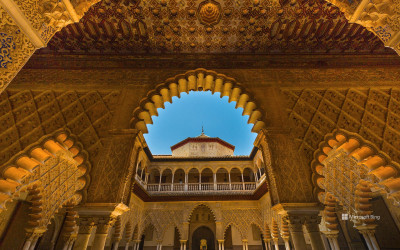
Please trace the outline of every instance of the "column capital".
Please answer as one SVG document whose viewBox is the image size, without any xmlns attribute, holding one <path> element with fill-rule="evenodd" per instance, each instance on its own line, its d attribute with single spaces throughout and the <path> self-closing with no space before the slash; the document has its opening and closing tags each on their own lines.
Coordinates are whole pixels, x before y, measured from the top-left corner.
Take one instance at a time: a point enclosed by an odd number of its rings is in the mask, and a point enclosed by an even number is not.
<svg viewBox="0 0 400 250">
<path fill-rule="evenodd" d="M 78 231 L 79 233 L 80 234 L 91 234 L 91 233 L 95 226 L 95 219 L 91 217 L 81 217 L 77 219 L 79 227 Z"/>
<path fill-rule="evenodd" d="M 101 217 L 103 218 L 98 218 L 96 225 L 96 234 L 108 234 L 109 229 L 113 226 L 116 220 L 116 218 L 110 217 Z"/>
<path fill-rule="evenodd" d="M 223 240 L 219 239 L 221 240 L 217 240 L 219 244 L 220 243 L 224 243 L 224 240 L 222 239 Z"/>
<path fill-rule="evenodd" d="M 283 220 L 287 223 L 288 223 L 289 229 L 291 232 L 303 232 L 303 224 L 305 223 L 305 219 L 304 216 L 294 215 L 288 215 L 284 217 L 283 216 Z"/>
<path fill-rule="evenodd" d="M 39 231 L 36 230 L 31 232 L 26 232 L 26 237 L 31 240 L 40 238 L 44 234 L 44 230 L 43 233 L 41 230 Z"/>
<path fill-rule="evenodd" d="M 369 225 L 357 226 L 355 227 L 361 234 L 370 236 L 375 234 L 376 229 L 377 225 L 373 224 Z"/>
<path fill-rule="evenodd" d="M 118 242 L 122 240 L 122 237 L 114 237 L 110 240 L 112 240 L 112 242 Z M 131 241 L 126 241 L 129 242 Z"/>
<path fill-rule="evenodd" d="M 182 243 L 186 243 L 188 241 L 186 240 L 180 240 L 181 245 Z"/>
<path fill-rule="evenodd" d="M 244 243 L 247 243 L 249 241 L 246 239 L 242 239 L 243 244 Z"/>
<path fill-rule="evenodd" d="M 76 234 L 64 234 L 62 237 L 65 243 L 66 242 L 72 242 L 76 240 L 77 236 Z"/>
<path fill-rule="evenodd" d="M 317 215 L 312 215 L 310 216 L 305 216 L 305 225 L 308 232 L 319 232 L 319 225 L 321 222 L 321 216 Z"/>
</svg>

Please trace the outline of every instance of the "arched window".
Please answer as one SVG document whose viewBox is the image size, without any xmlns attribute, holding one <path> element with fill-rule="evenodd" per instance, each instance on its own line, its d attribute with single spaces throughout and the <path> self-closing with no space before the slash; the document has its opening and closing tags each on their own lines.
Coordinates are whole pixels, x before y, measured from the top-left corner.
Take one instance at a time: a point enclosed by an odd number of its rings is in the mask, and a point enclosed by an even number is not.
<svg viewBox="0 0 400 250">
<path fill-rule="evenodd" d="M 201 173 L 201 183 L 213 183 L 213 173 L 211 169 L 209 168 L 204 169 Z"/>
<path fill-rule="evenodd" d="M 219 170 L 218 168 L 216 175 L 217 183 L 228 183 L 229 181 L 229 175 L 228 171 L 224 168 L 220 168 Z"/>
<path fill-rule="evenodd" d="M 158 169 L 154 168 L 150 170 L 150 172 L 148 180 L 148 184 L 158 184 L 160 179 L 160 173 Z"/>
<path fill-rule="evenodd" d="M 196 168 L 192 168 L 192 170 L 191 168 L 188 174 L 188 183 L 199 183 L 199 172 Z"/>
<path fill-rule="evenodd" d="M 254 176 L 254 172 L 249 168 L 245 168 L 243 172 L 243 176 L 244 182 L 254 182 L 255 180 Z"/>
<path fill-rule="evenodd" d="M 179 184 L 177 183 L 181 184 L 185 183 L 185 173 L 183 169 L 180 169 L 176 170 L 174 174 L 174 178 L 173 183 Z"/>
</svg>

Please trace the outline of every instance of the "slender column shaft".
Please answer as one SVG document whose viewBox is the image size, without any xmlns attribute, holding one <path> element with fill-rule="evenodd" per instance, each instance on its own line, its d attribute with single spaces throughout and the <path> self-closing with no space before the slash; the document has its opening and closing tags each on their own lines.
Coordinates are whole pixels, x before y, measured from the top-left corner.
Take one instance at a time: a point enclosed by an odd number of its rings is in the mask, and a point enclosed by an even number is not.
<svg viewBox="0 0 400 250">
<path fill-rule="evenodd" d="M 230 171 L 228 176 L 229 180 L 229 190 L 232 190 L 231 185 L 231 180 Z"/>
<path fill-rule="evenodd" d="M 367 245 L 369 250 L 374 250 L 373 246 L 368 235 L 363 233 L 362 234 L 363 236 Z"/>
<path fill-rule="evenodd" d="M 34 250 L 36 245 L 39 238 L 39 236 L 36 236 L 33 240 L 30 246 L 29 250 Z"/>
<path fill-rule="evenodd" d="M 368 233 L 371 243 L 375 250 L 380 250 L 380 248 L 375 236 L 374 232 L 368 232 Z"/>
<path fill-rule="evenodd" d="M 74 246 L 74 250 L 86 250 L 91 234 L 78 234 L 75 245 Z"/>
<path fill-rule="evenodd" d="M 309 235 L 311 241 L 312 249 L 316 250 L 323 249 L 324 249 L 324 245 L 322 239 L 319 229 L 319 224 L 321 221 L 321 217 L 319 216 L 307 216 L 306 218 L 305 225 Z"/>
<path fill-rule="evenodd" d="M 290 250 L 289 238 L 285 237 L 286 238 L 283 238 L 285 244 L 285 248 L 286 250 Z"/>
<path fill-rule="evenodd" d="M 242 182 L 243 190 L 245 190 L 244 177 L 242 171 L 241 174 L 241 178 Z"/>
<path fill-rule="evenodd" d="M 120 241 L 115 241 L 113 244 L 113 250 L 118 250 L 119 245 Z"/>
<path fill-rule="evenodd" d="M 173 191 L 174 181 L 174 173 L 172 173 L 171 187 L 171 191 Z"/>
<path fill-rule="evenodd" d="M 96 232 L 95 237 L 93 241 L 93 244 L 92 249 L 95 250 L 103 250 L 106 242 L 107 234 L 97 234 Z"/>
<path fill-rule="evenodd" d="M 72 249 L 75 242 L 75 240 L 72 240 L 69 245 L 68 250 L 71 250 Z"/>
<path fill-rule="evenodd" d="M 304 220 L 301 217 L 297 216 L 292 216 L 288 215 L 287 220 L 289 227 L 290 234 L 292 238 L 293 243 L 296 250 L 300 250 L 307 249 L 307 247 L 304 236 L 303 227 Z"/>
<path fill-rule="evenodd" d="M 217 190 L 217 182 L 216 173 L 213 173 L 213 180 L 214 186 L 214 190 Z"/>
<path fill-rule="evenodd" d="M 279 250 L 278 239 L 276 238 L 277 239 L 273 239 L 273 243 L 274 243 L 275 250 Z"/>
<path fill-rule="evenodd" d="M 159 185 L 158 191 L 161 191 L 161 183 L 162 179 L 162 175 L 160 172 Z"/>
<path fill-rule="evenodd" d="M 23 250 L 29 250 L 30 246 L 32 242 L 32 239 L 27 239 L 25 242 L 24 247 L 23 245 Z"/>
</svg>

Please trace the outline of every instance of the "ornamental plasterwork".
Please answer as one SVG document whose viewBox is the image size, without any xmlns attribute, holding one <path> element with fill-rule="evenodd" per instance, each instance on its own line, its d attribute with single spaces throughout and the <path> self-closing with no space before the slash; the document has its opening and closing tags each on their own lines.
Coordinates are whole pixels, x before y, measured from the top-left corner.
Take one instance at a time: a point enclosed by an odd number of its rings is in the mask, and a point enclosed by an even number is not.
<svg viewBox="0 0 400 250">
<path fill-rule="evenodd" d="M 252 224 L 255 224 L 263 234 L 264 231 L 262 213 L 260 208 L 235 208 L 233 209 L 222 209 L 221 213 L 222 217 L 223 226 L 224 230 L 230 225 L 236 226 L 241 235 L 242 239 L 246 239 L 250 236 L 248 231 Z"/>
<path fill-rule="evenodd" d="M 84 188 L 88 188 L 90 165 L 87 160 L 88 156 L 74 137 L 71 137 L 68 131 L 61 131 L 40 139 L 39 142 L 32 145 L 12 158 L 9 162 L 1 166 L 1 176 L 0 185 L 2 192 L 0 193 L 1 201 L 1 210 L 5 209 L 5 203 L 14 200 L 23 193 L 27 193 L 27 197 L 31 205 L 30 217 L 28 230 L 32 231 L 39 230 L 45 230 L 51 219 L 57 211 L 57 210 L 66 205 L 78 205 L 85 197 L 85 192 Z"/>
<path fill-rule="evenodd" d="M 12 18 L 4 9 L 0 7 L 0 66 L 0 93 L 5 89 L 7 85 L 14 77 L 22 66 L 25 64 L 31 55 L 35 50 L 34 46 L 26 35 L 20 29 Z"/>
<path fill-rule="evenodd" d="M 293 131 L 299 151 L 305 154 L 309 162 L 312 162 L 314 152 L 318 149 L 319 143 L 323 140 L 325 135 L 331 132 L 337 127 L 348 131 L 357 133 L 367 140 L 375 144 L 378 148 L 386 153 L 395 161 L 400 162 L 400 156 L 399 145 L 400 139 L 400 89 L 396 88 L 331 88 L 327 89 L 321 88 L 316 89 L 304 88 L 296 89 L 292 88 L 283 89 L 283 93 L 286 97 L 288 116 L 295 128 Z"/>
<path fill-rule="evenodd" d="M 134 0 L 136 1 L 104 1 L 93 6 L 80 23 L 72 25 L 72 29 L 64 29 L 49 43 L 49 50 L 61 53 L 86 53 L 97 54 L 102 52 L 122 54 L 133 53 L 252 53 L 329 53 L 333 51 L 341 52 L 364 51 L 368 53 L 372 50 L 384 52 L 385 50 L 380 41 L 362 27 L 355 24 L 344 25 L 347 21 L 343 14 L 335 7 L 321 0 L 299 1 L 286 1 L 282 4 L 276 0 L 264 0 L 260 1 L 248 0 L 239 1 L 235 0 L 218 0 L 146 1 Z M 332 37 L 342 37 L 333 43 Z M 368 39 L 368 43 L 363 39 Z"/>
</svg>

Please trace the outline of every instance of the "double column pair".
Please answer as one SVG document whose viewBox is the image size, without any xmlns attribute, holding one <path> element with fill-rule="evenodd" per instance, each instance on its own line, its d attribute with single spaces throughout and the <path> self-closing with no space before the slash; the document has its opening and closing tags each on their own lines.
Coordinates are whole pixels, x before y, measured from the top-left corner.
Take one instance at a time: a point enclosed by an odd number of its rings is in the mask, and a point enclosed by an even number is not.
<svg viewBox="0 0 400 250">
<path fill-rule="evenodd" d="M 366 226 L 358 226 L 356 227 L 358 230 L 363 236 L 367 245 L 369 250 L 379 250 L 380 248 L 377 242 L 375 235 L 375 229 L 376 225 L 368 225 Z"/>
<path fill-rule="evenodd" d="M 296 250 L 300 250 L 307 249 L 307 246 L 304 235 L 303 226 L 304 224 L 309 236 L 311 241 L 312 249 L 315 250 L 325 249 L 324 246 L 319 229 L 320 216 L 316 215 L 290 215 L 290 214 L 284 218 L 289 226 L 289 230 L 294 246 Z M 286 247 L 289 245 L 285 243 Z"/>
<path fill-rule="evenodd" d="M 218 250 L 224 250 L 224 240 L 218 240 Z"/>
<path fill-rule="evenodd" d="M 186 250 L 186 248 L 187 240 L 180 240 L 180 245 L 181 243 L 180 248 L 180 250 Z"/>
<path fill-rule="evenodd" d="M 92 250 L 103 250 L 105 246 L 106 241 L 109 231 L 115 223 L 117 217 L 124 213 L 124 212 L 128 211 L 128 207 L 122 203 L 108 206 L 93 206 L 83 207 L 79 208 L 79 229 L 76 241 L 74 245 L 74 250 L 86 250 L 93 230 L 95 229 L 95 236 L 93 241 Z"/>
<path fill-rule="evenodd" d="M 75 243 L 74 250 L 86 250 L 89 242 L 89 240 L 93 230 L 95 229 L 95 237 L 93 243 L 92 250 L 100 250 L 104 249 L 104 248 L 109 230 L 115 222 L 115 218 L 109 217 L 95 217 L 87 218 L 83 217 L 85 218 L 80 218 L 79 229 L 77 238 Z"/>
</svg>

